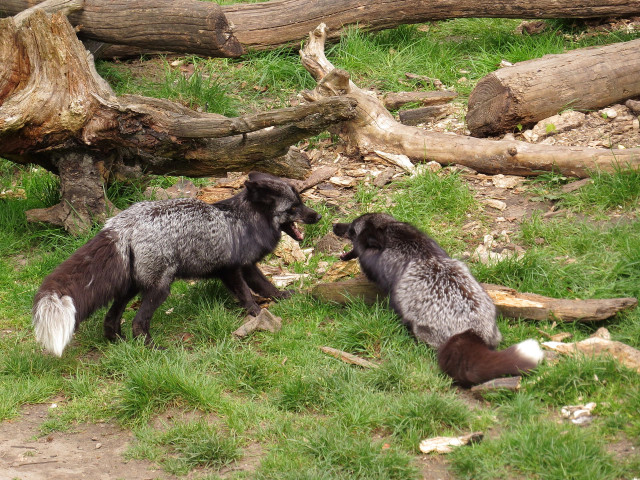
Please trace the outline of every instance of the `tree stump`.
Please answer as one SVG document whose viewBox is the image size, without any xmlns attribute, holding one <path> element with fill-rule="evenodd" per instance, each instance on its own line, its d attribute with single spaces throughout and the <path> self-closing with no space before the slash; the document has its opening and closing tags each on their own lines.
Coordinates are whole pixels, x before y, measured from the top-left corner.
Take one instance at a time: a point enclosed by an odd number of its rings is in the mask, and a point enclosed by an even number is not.
<svg viewBox="0 0 640 480">
<path fill-rule="evenodd" d="M 348 72 L 336 69 L 326 57 L 324 51 L 327 34 L 326 25 L 322 24 L 309 34 L 309 40 L 300 52 L 302 64 L 314 77 L 319 85 L 312 91 L 302 93 L 308 101 L 317 101 L 327 96 L 344 95 L 356 99 L 359 105 L 356 118 L 343 122 L 339 133 L 347 143 L 362 154 L 382 154 L 402 155 L 415 162 L 422 162 L 432 160 L 442 164 L 462 164 L 482 173 L 528 176 L 537 175 L 545 171 L 555 171 L 571 177 L 588 177 L 592 171 L 597 170 L 613 172 L 621 165 L 640 169 L 640 148 L 613 151 L 586 147 L 569 147 L 533 144 L 512 140 L 495 141 L 465 136 L 426 131 L 420 128 L 399 124 L 378 99 L 357 87 L 350 79 Z"/>
<path fill-rule="evenodd" d="M 198 177 L 224 174 L 228 171 L 262 170 L 284 176 L 303 177 L 310 167 L 301 156 L 284 156 L 291 145 L 355 115 L 356 100 L 342 97 L 325 98 L 323 102 L 258 113 L 238 118 L 228 118 L 221 115 L 196 112 L 174 102 L 137 96 L 117 97 L 109 86 L 96 72 L 92 57 L 77 38 L 74 30 L 64 15 L 58 13 L 48 16 L 42 8 L 33 8 L 13 18 L 0 19 L 0 116 L 0 156 L 21 164 L 35 163 L 61 176 L 62 202 L 53 208 L 29 212 L 28 219 L 48 221 L 74 232 L 87 228 L 93 220 L 105 217 L 107 204 L 103 192 L 103 180 L 116 176 L 132 176 L 140 173 L 183 175 Z M 76 0 L 48 0 L 43 7 L 78 8 L 81 2 Z"/>
<path fill-rule="evenodd" d="M 528 126 L 568 108 L 576 110 L 593 110 L 640 95 L 640 39 L 596 48 L 580 49 L 557 55 L 547 55 L 541 58 L 518 63 L 512 66 L 502 68 L 481 79 L 470 95 L 468 104 L 467 125 L 473 136 L 482 137 L 513 131 L 517 125 Z"/>
</svg>

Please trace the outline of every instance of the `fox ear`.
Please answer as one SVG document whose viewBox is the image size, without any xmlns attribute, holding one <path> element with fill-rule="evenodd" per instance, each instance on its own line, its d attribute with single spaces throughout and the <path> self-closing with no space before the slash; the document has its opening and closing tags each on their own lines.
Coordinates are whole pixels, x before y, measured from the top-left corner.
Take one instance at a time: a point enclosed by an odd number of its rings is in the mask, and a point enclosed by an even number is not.
<svg viewBox="0 0 640 480">
<path fill-rule="evenodd" d="M 267 205 L 272 205 L 275 201 L 275 197 L 273 189 L 269 185 L 264 183 L 260 181 L 253 181 L 249 180 L 244 183 L 246 189 L 247 189 L 249 201 L 253 203 L 261 203 Z"/>
<path fill-rule="evenodd" d="M 366 248 L 381 249 L 385 247 L 386 226 L 378 227 L 372 225 L 368 225 L 361 231 L 360 235 L 364 243 Z"/>
</svg>

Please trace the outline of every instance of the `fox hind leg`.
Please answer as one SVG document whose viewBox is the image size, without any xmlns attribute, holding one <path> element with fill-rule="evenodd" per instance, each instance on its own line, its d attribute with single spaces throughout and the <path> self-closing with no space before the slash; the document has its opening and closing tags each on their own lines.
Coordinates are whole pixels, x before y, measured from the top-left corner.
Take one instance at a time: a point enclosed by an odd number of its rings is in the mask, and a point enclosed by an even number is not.
<svg viewBox="0 0 640 480">
<path fill-rule="evenodd" d="M 157 309 L 166 299 L 170 292 L 170 287 L 168 284 L 166 287 L 149 289 L 142 292 L 141 305 L 132 322 L 133 337 L 144 336 L 145 344 L 149 346 L 155 346 L 149 331 L 151 318 Z"/>
<path fill-rule="evenodd" d="M 122 316 L 126 307 L 129 302 L 138 292 L 136 288 L 131 288 L 123 294 L 116 296 L 104 319 L 104 334 L 107 339 L 111 341 L 115 341 L 119 339 L 125 339 L 125 335 L 122 334 L 121 327 L 121 322 Z"/>
</svg>

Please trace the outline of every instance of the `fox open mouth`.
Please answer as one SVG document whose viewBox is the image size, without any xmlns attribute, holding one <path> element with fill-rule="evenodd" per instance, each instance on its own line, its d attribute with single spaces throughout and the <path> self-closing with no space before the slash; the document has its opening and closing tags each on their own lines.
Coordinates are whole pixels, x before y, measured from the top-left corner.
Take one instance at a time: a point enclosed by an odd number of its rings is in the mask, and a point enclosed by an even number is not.
<svg viewBox="0 0 640 480">
<path fill-rule="evenodd" d="M 304 236 L 295 223 L 296 222 L 289 222 L 291 223 L 284 224 L 282 227 L 282 231 L 286 233 L 292 238 L 298 241 L 302 241 L 304 238 Z"/>
<path fill-rule="evenodd" d="M 340 255 L 340 259 L 344 261 L 346 261 L 357 258 L 358 256 L 356 252 L 352 248 L 352 250 L 345 252 Z"/>
</svg>

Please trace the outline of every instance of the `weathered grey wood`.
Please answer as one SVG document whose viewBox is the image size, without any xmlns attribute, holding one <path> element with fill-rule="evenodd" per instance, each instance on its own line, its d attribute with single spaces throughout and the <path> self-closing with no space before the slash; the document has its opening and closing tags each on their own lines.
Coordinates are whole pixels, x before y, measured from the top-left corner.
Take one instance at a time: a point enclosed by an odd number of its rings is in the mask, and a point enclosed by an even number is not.
<svg viewBox="0 0 640 480">
<path fill-rule="evenodd" d="M 471 387 L 470 392 L 478 397 L 483 397 L 487 393 L 493 392 L 500 390 L 519 391 L 521 384 L 521 376 L 515 376 L 513 377 L 509 377 L 493 379 L 487 382 Z"/>
<path fill-rule="evenodd" d="M 518 63 L 512 66 L 499 69 L 480 80 L 470 95 L 466 120 L 472 135 L 482 137 L 513 131 L 517 125 L 528 126 L 568 108 L 579 110 L 594 110 L 614 103 L 618 103 L 640 95 L 640 39 L 596 48 L 577 49 L 563 54 L 547 55 L 541 58 Z"/>
<path fill-rule="evenodd" d="M 0 155 L 20 164 L 35 163 L 59 174 L 63 187 L 61 204 L 51 209 L 30 212 L 29 218 L 59 224 L 75 232 L 87 227 L 92 220 L 106 214 L 107 203 L 104 199 L 102 181 L 114 176 L 131 176 L 144 172 L 198 177 L 255 169 L 300 179 L 310 168 L 302 156 L 285 156 L 290 146 L 325 129 L 335 123 L 355 116 L 357 100 L 344 97 L 329 98 L 322 102 L 231 119 L 221 115 L 196 112 L 171 101 L 130 95 L 117 97 L 107 83 L 96 72 L 92 57 L 77 38 L 72 26 L 62 14 L 47 15 L 42 9 L 34 9 L 17 25 L 14 18 L 0 19 L 0 113 Z"/>
<path fill-rule="evenodd" d="M 420 103 L 424 106 L 435 105 L 446 103 L 457 97 L 457 92 L 449 91 L 411 91 L 407 92 L 390 92 L 385 94 L 382 99 L 385 107 L 389 110 L 395 110 L 408 103 L 416 102 Z"/>
<path fill-rule="evenodd" d="M 449 108 L 447 105 L 432 105 L 429 106 L 413 109 L 404 110 L 399 112 L 399 121 L 405 125 L 416 125 L 443 117 L 447 115 Z"/>
<path fill-rule="evenodd" d="M 355 355 L 331 347 L 323 346 L 319 348 L 323 351 L 323 352 L 343 361 L 343 362 L 360 366 L 364 368 L 377 368 L 380 366 L 370 361 L 361 358 Z"/>
<path fill-rule="evenodd" d="M 640 15 L 640 2 L 625 0 L 541 0 L 537 2 L 522 0 L 513 0 L 506 2 L 480 2 L 476 0 L 396 0 L 392 2 L 383 2 L 376 0 L 274 0 L 264 3 L 251 3 L 228 5 L 222 7 L 229 21 L 237 27 L 236 36 L 247 49 L 268 49 L 285 45 L 295 46 L 321 21 L 327 24 L 329 39 L 337 39 L 347 26 L 356 25 L 371 30 L 377 30 L 394 27 L 403 24 L 412 24 L 454 18 L 496 17 L 501 18 L 578 18 Z"/>
<path fill-rule="evenodd" d="M 594 170 L 613 171 L 622 165 L 640 169 L 640 147 L 613 151 L 606 149 L 583 147 L 567 147 L 528 143 L 512 140 L 493 141 L 466 136 L 426 131 L 416 127 L 403 125 L 395 120 L 378 99 L 364 92 L 351 82 L 347 72 L 336 69 L 325 56 L 326 26 L 322 24 L 310 34 L 309 40 L 300 52 L 302 63 L 319 84 L 313 91 L 302 93 L 310 102 L 331 95 L 346 95 L 358 100 L 357 118 L 343 123 L 340 134 L 349 145 L 365 154 L 378 152 L 403 155 L 416 162 L 432 160 L 442 164 L 462 164 L 482 173 L 495 174 L 509 174 L 526 176 L 537 175 L 544 171 L 555 171 L 571 177 L 588 177 Z"/>
<path fill-rule="evenodd" d="M 393 2 L 382 2 L 375 0 L 272 0 L 268 2 L 225 5 L 220 8 L 235 29 L 235 36 L 246 49 L 271 49 L 286 45 L 295 47 L 321 20 L 329 26 L 329 39 L 336 40 L 348 26 L 356 25 L 371 30 L 380 30 L 397 26 L 453 18 L 495 17 L 500 18 L 564 18 L 627 17 L 640 14 L 640 2 L 625 0 L 541 0 L 537 2 L 514 0 L 507 2 L 480 2 L 476 0 L 430 0 L 397 0 Z M 197 53 L 214 56 L 215 49 L 205 47 L 204 43 L 212 41 L 204 37 L 215 35 L 219 51 L 229 56 L 236 55 L 237 47 L 225 43 L 230 31 L 226 26 L 222 28 L 209 20 L 203 26 L 203 15 L 218 8 L 213 2 L 198 2 L 194 0 L 171 2 L 166 11 L 137 7 L 133 1 L 121 0 L 86 0 L 89 4 L 85 12 L 71 18 L 75 25 L 82 25 L 84 34 L 91 38 L 118 44 L 141 45 L 155 51 L 175 45 L 173 51 Z M 40 0 L 2 0 L 0 14 L 13 15 Z M 159 33 L 152 32 L 156 21 Z M 151 6 L 160 2 L 148 0 Z"/>
<path fill-rule="evenodd" d="M 482 284 L 496 306 L 500 314 L 508 317 L 532 320 L 554 320 L 566 322 L 592 322 L 604 320 L 613 316 L 619 312 L 635 308 L 639 302 L 634 298 L 592 299 L 558 299 L 530 293 L 522 293 L 507 287 L 490 284 Z M 357 277 L 352 279 L 330 283 L 319 284 L 313 287 L 311 293 L 315 298 L 343 304 L 354 298 L 362 299 L 366 303 L 370 304 L 386 296 L 375 285 L 363 277 Z"/>
<path fill-rule="evenodd" d="M 214 2 L 205 2 L 194 0 L 84 0 L 83 10 L 70 15 L 70 22 L 79 28 L 79 33 L 81 37 L 109 43 L 120 44 L 143 48 L 148 50 L 191 53 L 215 57 L 238 57 L 245 52 L 235 36 L 220 6 Z M 37 0 L 1 0 L 0 13 L 11 16 L 41 2 Z"/>
</svg>

